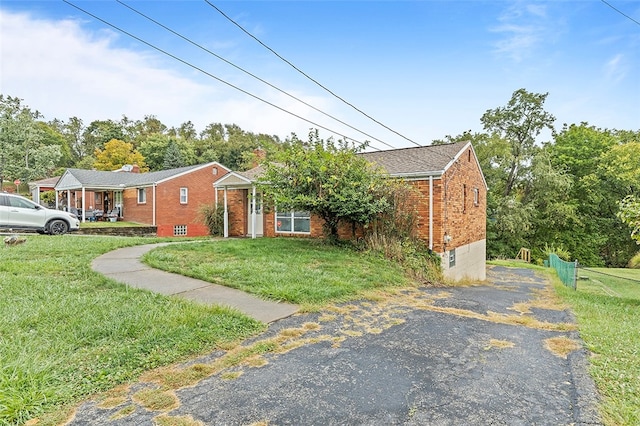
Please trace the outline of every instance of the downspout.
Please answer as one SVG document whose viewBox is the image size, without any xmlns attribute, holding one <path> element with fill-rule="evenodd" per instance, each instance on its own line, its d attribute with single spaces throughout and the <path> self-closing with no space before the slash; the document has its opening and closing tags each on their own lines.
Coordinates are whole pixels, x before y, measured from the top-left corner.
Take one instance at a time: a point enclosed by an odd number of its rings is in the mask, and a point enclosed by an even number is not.
<svg viewBox="0 0 640 426">
<path fill-rule="evenodd" d="M 152 225 L 157 227 L 156 222 L 156 183 L 154 183 L 152 187 L 153 202 L 152 205 Z"/>
<path fill-rule="evenodd" d="M 252 213 L 251 211 L 252 219 L 252 231 L 251 235 L 252 239 L 256 239 L 256 185 L 252 186 Z"/>
<path fill-rule="evenodd" d="M 433 177 L 431 174 L 429 177 L 429 250 L 433 251 L 433 246 L 434 248 L 433 241 Z"/>
<path fill-rule="evenodd" d="M 227 194 L 227 188 L 225 185 L 224 190 L 224 212 L 223 216 L 224 220 L 223 219 L 224 225 L 224 238 L 228 238 L 229 234 L 228 223 L 228 212 L 227 199 L 228 201 Z"/>
</svg>

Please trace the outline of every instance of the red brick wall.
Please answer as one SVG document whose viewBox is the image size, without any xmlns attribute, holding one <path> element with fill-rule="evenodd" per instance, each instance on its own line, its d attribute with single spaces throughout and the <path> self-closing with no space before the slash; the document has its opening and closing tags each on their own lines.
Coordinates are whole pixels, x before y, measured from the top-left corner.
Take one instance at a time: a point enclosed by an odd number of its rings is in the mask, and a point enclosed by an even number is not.
<svg viewBox="0 0 640 426">
<path fill-rule="evenodd" d="M 236 190 L 227 190 L 227 199 L 229 227 L 229 236 L 246 236 L 248 232 L 248 189 L 238 189 Z M 224 194 L 218 199 L 223 201 Z"/>
<path fill-rule="evenodd" d="M 448 170 L 442 177 L 433 179 L 433 250 L 439 253 L 477 241 L 486 239 L 486 189 L 483 177 L 472 149 L 468 148 Z M 429 200 L 430 190 L 429 178 L 408 182 L 417 190 L 415 202 L 417 217 L 416 236 L 429 243 Z M 236 195 L 230 190 L 228 194 L 230 221 L 230 236 L 247 235 L 247 194 L 246 190 Z M 316 216 L 311 217 L 311 234 L 275 233 L 275 214 L 267 208 L 264 213 L 263 232 L 264 237 L 284 236 L 307 237 L 323 237 L 322 219 Z M 339 229 L 340 238 L 352 238 L 352 228 L 349 223 L 341 223 Z M 474 189 L 478 190 L 479 197 L 478 204 L 474 204 Z M 445 234 L 451 236 L 451 241 L 445 245 Z M 363 231 L 359 228 L 356 235 L 361 236 Z"/>
<path fill-rule="evenodd" d="M 124 220 L 139 223 L 151 225 L 153 224 L 153 187 L 146 187 L 146 202 L 141 204 L 138 203 L 138 192 L 137 188 L 128 188 L 123 191 L 123 216 Z"/>
<path fill-rule="evenodd" d="M 174 225 L 187 225 L 187 236 L 208 236 L 208 229 L 202 221 L 200 210 L 202 205 L 215 203 L 215 190 L 212 184 L 228 172 L 223 168 L 215 165 L 209 165 L 190 172 L 184 175 L 159 183 L 156 187 L 156 223 L 158 231 L 158 236 L 174 236 Z M 149 186 L 146 190 L 146 203 L 138 204 L 138 197 L 137 188 L 126 189 L 123 194 L 123 211 L 125 220 L 147 224 L 153 224 L 153 187 Z M 180 188 L 188 188 L 188 198 L 186 204 L 180 204 Z M 218 174 L 213 174 L 214 167 L 218 170 Z"/>
<path fill-rule="evenodd" d="M 468 148 L 444 175 L 442 181 L 443 188 L 442 199 L 444 203 L 442 211 L 443 219 L 443 235 L 441 241 L 443 241 L 445 233 L 451 236 L 451 240 L 444 249 L 448 250 L 486 239 L 486 187 L 482 175 L 472 151 Z M 474 202 L 474 189 L 478 190 L 479 197 L 477 206 Z"/>
</svg>

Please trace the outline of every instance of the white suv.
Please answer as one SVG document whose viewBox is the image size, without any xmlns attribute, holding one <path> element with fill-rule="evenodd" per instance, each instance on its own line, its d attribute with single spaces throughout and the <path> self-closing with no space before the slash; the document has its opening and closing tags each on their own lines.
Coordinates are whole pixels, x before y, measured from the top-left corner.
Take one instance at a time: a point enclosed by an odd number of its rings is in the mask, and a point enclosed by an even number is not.
<svg viewBox="0 0 640 426">
<path fill-rule="evenodd" d="M 79 221 L 76 215 L 62 211 L 50 209 L 41 206 L 24 197 L 9 193 L 0 193 L 0 228 L 6 228 L 14 230 L 34 230 L 39 233 L 46 233 L 54 235 L 58 235 L 79 230 Z"/>
</svg>

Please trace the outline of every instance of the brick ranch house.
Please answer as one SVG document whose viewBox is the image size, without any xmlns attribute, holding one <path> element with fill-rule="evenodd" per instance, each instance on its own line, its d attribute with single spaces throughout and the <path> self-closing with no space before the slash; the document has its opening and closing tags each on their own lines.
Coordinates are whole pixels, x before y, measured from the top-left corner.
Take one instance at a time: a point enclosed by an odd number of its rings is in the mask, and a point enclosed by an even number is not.
<svg viewBox="0 0 640 426">
<path fill-rule="evenodd" d="M 445 276 L 454 280 L 467 279 L 482 280 L 486 279 L 486 203 L 487 185 L 472 145 L 468 141 L 458 143 L 364 153 L 360 153 L 369 161 L 383 167 L 390 176 L 406 180 L 417 189 L 420 195 L 417 205 L 417 236 L 428 243 L 429 248 L 440 255 Z M 256 181 L 264 170 L 260 166 L 244 172 L 231 172 L 223 175 L 214 184 L 218 191 L 216 200 L 222 200 L 224 207 L 224 236 L 263 236 L 267 237 L 280 236 L 320 237 L 322 233 L 322 220 L 305 212 L 283 212 L 263 208 L 260 194 L 256 188 Z M 350 235 L 350 230 L 341 228 L 341 235 Z"/>
<path fill-rule="evenodd" d="M 148 173 L 139 173 L 137 166 L 126 166 L 115 172 L 78 169 L 67 169 L 57 182 L 54 188 L 58 195 L 57 202 L 63 200 L 63 206 L 79 208 L 82 222 L 88 221 L 87 214 L 94 210 L 99 210 L 106 214 L 110 211 L 117 218 L 157 227 L 157 236 L 199 236 L 208 235 L 209 231 L 200 217 L 200 209 L 202 205 L 214 203 L 216 195 L 213 183 L 231 171 L 217 162 L 204 164 Z"/>
</svg>

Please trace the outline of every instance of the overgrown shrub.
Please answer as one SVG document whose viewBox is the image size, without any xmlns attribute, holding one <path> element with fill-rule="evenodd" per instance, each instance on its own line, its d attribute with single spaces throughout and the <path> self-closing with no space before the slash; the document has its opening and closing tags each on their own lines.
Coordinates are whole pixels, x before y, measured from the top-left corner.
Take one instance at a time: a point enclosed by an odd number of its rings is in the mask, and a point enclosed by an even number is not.
<svg viewBox="0 0 640 426">
<path fill-rule="evenodd" d="M 204 224 L 206 225 L 209 230 L 210 235 L 215 236 L 223 236 L 224 232 L 224 205 L 221 201 L 217 203 L 202 205 L 200 209 L 200 213 Z"/>
<path fill-rule="evenodd" d="M 631 258 L 631 259 L 628 264 L 628 267 L 631 268 L 636 269 L 640 269 L 640 252 Z"/>
<path fill-rule="evenodd" d="M 364 237 L 362 241 L 363 249 L 378 253 L 391 260 L 398 262 L 417 281 L 424 283 L 435 283 L 442 282 L 442 275 L 441 260 L 439 256 L 428 249 L 424 242 L 416 237 L 417 211 L 416 207 L 421 195 L 415 188 L 402 181 L 394 181 L 388 188 L 388 193 L 382 195 L 387 198 L 389 207 L 375 218 L 365 229 Z"/>
</svg>

